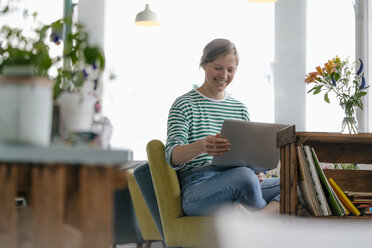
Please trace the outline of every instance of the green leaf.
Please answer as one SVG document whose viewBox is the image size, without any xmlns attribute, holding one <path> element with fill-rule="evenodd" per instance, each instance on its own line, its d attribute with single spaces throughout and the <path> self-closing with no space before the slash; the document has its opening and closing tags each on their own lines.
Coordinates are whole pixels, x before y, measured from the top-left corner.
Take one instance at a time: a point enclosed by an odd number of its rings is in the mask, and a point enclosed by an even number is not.
<svg viewBox="0 0 372 248">
<path fill-rule="evenodd" d="M 84 49 L 85 62 L 89 64 L 92 64 L 96 62 L 97 61 L 97 57 L 99 53 L 99 49 L 96 47 L 89 47 L 89 46 Z"/>
<path fill-rule="evenodd" d="M 313 93 L 315 95 L 321 92 L 321 88 L 318 87 Z"/>
<path fill-rule="evenodd" d="M 9 10 L 9 6 L 6 6 L 3 10 L 2 9 L 0 13 L 3 14 L 7 13 Z"/>
<path fill-rule="evenodd" d="M 100 63 L 100 69 L 103 70 L 105 69 L 105 58 L 103 54 L 101 53 L 99 53 L 98 56 L 98 60 Z"/>
<path fill-rule="evenodd" d="M 306 92 L 309 93 L 310 93 L 314 90 L 316 89 L 314 87 L 312 88 L 308 91 Z"/>
<path fill-rule="evenodd" d="M 359 92 L 358 95 L 360 94 L 360 98 L 361 97 L 367 94 L 367 92 L 361 91 L 363 92 Z"/>
<path fill-rule="evenodd" d="M 336 82 L 341 78 L 339 77 L 341 77 L 339 73 L 335 72 L 337 73 L 334 73 L 334 78 Z"/>
<path fill-rule="evenodd" d="M 359 102 L 359 101 L 355 104 L 362 110 L 363 110 L 363 106 L 362 102 Z"/>
<path fill-rule="evenodd" d="M 325 93 L 324 98 L 324 100 L 328 103 L 330 103 L 329 96 L 328 98 L 328 93 L 329 92 Z"/>
<path fill-rule="evenodd" d="M 53 98 L 54 100 L 58 98 L 62 91 L 62 88 L 60 86 L 60 81 L 57 81 L 56 79 L 56 81 L 53 88 Z"/>
<path fill-rule="evenodd" d="M 74 84 L 76 87 L 80 87 L 83 86 L 85 78 L 84 79 L 84 75 L 80 70 L 75 76 L 74 80 Z"/>
<path fill-rule="evenodd" d="M 78 60 L 78 54 L 76 50 L 73 51 L 72 50 L 70 55 L 71 61 L 73 65 L 77 64 Z"/>
<path fill-rule="evenodd" d="M 61 19 L 60 19 L 56 21 L 50 24 L 50 25 L 52 29 L 52 30 L 57 31 L 58 31 L 58 32 L 63 30 L 63 24 Z"/>
</svg>

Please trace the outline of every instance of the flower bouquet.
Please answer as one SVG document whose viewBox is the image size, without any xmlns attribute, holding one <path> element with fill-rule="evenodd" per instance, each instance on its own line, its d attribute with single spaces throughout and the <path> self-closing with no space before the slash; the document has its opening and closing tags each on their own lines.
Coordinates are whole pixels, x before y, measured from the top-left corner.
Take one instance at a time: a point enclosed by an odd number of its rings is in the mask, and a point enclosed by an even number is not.
<svg viewBox="0 0 372 248">
<path fill-rule="evenodd" d="M 321 92 L 325 92 L 324 99 L 327 103 L 330 103 L 329 97 L 329 93 L 334 94 L 338 98 L 340 106 L 342 107 L 345 113 L 345 117 L 343 121 L 342 133 L 351 133 L 355 134 L 358 133 L 358 124 L 355 115 L 356 108 L 358 107 L 363 111 L 363 106 L 362 97 L 367 94 L 367 89 L 366 82 L 363 71 L 363 62 L 359 58 L 360 64 L 359 68 L 355 73 L 355 62 L 350 64 L 348 59 L 342 60 L 337 56 L 336 56 L 324 64 L 323 68 L 319 66 L 317 67 L 315 72 L 311 72 L 306 75 L 305 82 L 308 84 L 312 83 L 316 84 L 307 92 L 315 95 Z"/>
</svg>

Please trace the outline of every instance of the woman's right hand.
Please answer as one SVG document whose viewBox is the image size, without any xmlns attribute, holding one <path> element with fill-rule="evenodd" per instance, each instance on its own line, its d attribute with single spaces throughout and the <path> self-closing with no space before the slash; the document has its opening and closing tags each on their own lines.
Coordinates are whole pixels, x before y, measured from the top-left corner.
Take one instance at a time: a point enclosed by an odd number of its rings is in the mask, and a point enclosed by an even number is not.
<svg viewBox="0 0 372 248">
<path fill-rule="evenodd" d="M 208 154 L 209 155 L 213 155 L 213 156 L 217 155 L 221 155 L 230 150 L 231 143 L 226 139 L 221 137 L 220 136 L 219 132 L 218 134 L 214 136 L 212 135 L 206 136 L 203 140 L 203 144 L 202 142 L 204 152 Z"/>
<path fill-rule="evenodd" d="M 177 165 L 185 163 L 190 161 L 200 155 L 206 153 L 213 156 L 222 154 L 230 150 L 230 146 L 231 146 L 230 142 L 226 139 L 221 137 L 218 133 L 216 136 L 211 135 L 192 143 L 186 145 L 182 145 L 176 146 L 173 150 L 171 160 L 172 165 Z"/>
</svg>

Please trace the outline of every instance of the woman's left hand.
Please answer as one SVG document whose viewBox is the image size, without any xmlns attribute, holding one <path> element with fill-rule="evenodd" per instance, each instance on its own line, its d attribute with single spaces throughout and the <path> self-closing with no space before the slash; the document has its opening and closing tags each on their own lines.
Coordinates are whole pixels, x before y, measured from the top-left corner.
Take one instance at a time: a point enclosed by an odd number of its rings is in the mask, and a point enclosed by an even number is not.
<svg viewBox="0 0 372 248">
<path fill-rule="evenodd" d="M 230 150 L 230 146 L 231 146 L 230 142 L 226 139 L 221 137 L 219 133 L 216 135 L 212 135 L 206 136 L 203 140 L 203 151 L 209 155 L 215 156 L 216 155 L 220 155 Z"/>
</svg>

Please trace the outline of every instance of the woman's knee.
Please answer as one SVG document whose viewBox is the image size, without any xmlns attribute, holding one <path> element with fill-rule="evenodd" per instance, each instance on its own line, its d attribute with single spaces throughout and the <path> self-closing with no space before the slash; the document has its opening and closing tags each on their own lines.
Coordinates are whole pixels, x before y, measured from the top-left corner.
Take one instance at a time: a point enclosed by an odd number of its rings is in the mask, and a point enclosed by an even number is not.
<svg viewBox="0 0 372 248">
<path fill-rule="evenodd" d="M 234 174 L 234 182 L 232 182 L 236 185 L 241 185 L 242 187 L 253 188 L 259 187 L 259 181 L 257 176 L 250 168 L 244 167 L 239 167 L 234 169 L 233 169 L 232 173 Z"/>
<path fill-rule="evenodd" d="M 264 180 L 261 185 L 263 198 L 268 202 L 273 201 L 273 200 L 280 201 L 280 179 L 278 178 L 268 178 Z"/>
<path fill-rule="evenodd" d="M 230 187 L 233 188 L 236 195 L 248 195 L 252 197 L 253 196 L 257 195 L 261 196 L 261 190 L 259 181 L 257 176 L 250 168 L 244 167 L 233 168 L 229 173 L 230 173 L 229 181 L 230 179 Z"/>
</svg>

